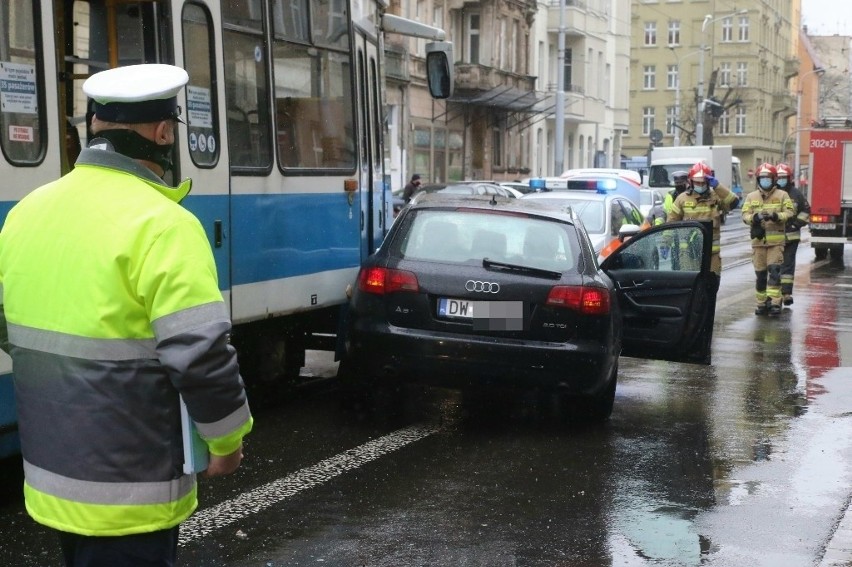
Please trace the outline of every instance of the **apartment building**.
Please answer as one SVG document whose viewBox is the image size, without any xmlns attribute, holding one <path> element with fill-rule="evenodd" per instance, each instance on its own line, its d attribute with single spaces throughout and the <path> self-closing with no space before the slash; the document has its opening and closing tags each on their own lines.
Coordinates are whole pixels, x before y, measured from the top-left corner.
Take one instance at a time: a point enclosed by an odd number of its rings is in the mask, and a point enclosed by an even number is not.
<svg viewBox="0 0 852 567">
<path fill-rule="evenodd" d="M 799 44 L 800 0 L 634 0 L 631 31 L 632 43 L 629 132 L 624 138 L 624 154 L 645 155 L 653 138 L 663 145 L 730 144 L 746 171 L 766 161 L 775 163 L 788 153 L 785 145 L 792 127 L 797 104 L 794 78 L 800 73 Z M 696 140 L 703 128 L 703 140 Z"/>
<path fill-rule="evenodd" d="M 617 165 L 622 151 L 622 137 L 628 126 L 628 77 L 630 70 L 630 0 L 483 0 L 469 3 L 463 0 L 393 0 L 392 12 L 445 29 L 455 48 L 455 95 L 447 101 L 433 101 L 426 90 L 424 41 L 391 36 L 385 41 L 387 90 L 385 94 L 389 131 L 387 163 L 393 187 L 400 187 L 412 173 L 419 173 L 429 182 L 469 179 L 513 180 L 535 175 L 555 175 L 555 119 L 560 114 L 564 117 L 563 168 Z M 561 114 L 556 107 L 557 97 L 565 99 Z M 565 45 L 559 58 L 560 35 Z M 563 82 L 558 84 L 561 63 Z"/>
</svg>

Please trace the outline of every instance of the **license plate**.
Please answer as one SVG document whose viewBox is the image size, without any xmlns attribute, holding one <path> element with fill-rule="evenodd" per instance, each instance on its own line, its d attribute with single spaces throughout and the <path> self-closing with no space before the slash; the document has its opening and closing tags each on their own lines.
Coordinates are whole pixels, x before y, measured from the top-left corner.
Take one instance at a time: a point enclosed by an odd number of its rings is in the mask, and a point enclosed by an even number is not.
<svg viewBox="0 0 852 567">
<path fill-rule="evenodd" d="M 523 301 L 474 301 L 450 298 L 441 298 L 438 302 L 437 314 L 441 318 L 459 319 L 472 321 L 474 330 L 504 330 L 509 331 L 524 330 L 526 320 Z"/>
<path fill-rule="evenodd" d="M 820 230 L 836 230 L 836 223 L 810 223 L 810 228 Z"/>
</svg>

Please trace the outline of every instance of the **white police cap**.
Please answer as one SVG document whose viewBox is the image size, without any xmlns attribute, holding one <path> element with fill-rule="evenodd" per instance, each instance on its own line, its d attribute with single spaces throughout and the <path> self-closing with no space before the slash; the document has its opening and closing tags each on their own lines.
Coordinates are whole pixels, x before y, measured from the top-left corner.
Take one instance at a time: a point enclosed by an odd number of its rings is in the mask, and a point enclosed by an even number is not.
<svg viewBox="0 0 852 567">
<path fill-rule="evenodd" d="M 96 73 L 83 83 L 83 92 L 94 101 L 94 114 L 101 120 L 118 123 L 144 123 L 170 119 L 181 121 L 176 95 L 188 83 L 188 74 L 182 69 L 168 64 L 141 64 L 114 68 Z"/>
</svg>

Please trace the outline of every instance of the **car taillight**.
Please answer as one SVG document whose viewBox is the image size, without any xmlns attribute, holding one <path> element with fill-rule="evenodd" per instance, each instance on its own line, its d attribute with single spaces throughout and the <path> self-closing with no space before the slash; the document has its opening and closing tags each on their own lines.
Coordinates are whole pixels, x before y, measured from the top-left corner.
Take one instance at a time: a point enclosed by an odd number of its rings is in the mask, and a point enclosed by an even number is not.
<svg viewBox="0 0 852 567">
<path fill-rule="evenodd" d="M 810 222 L 817 223 L 826 223 L 835 222 L 834 216 L 826 215 L 812 214 L 810 217 Z"/>
<path fill-rule="evenodd" d="M 546 304 L 553 307 L 562 307 L 576 310 L 583 314 L 592 315 L 603 315 L 610 312 L 610 298 L 608 290 L 603 288 L 579 286 L 554 286 L 549 293 Z"/>
<path fill-rule="evenodd" d="M 358 286 L 361 291 L 380 295 L 395 292 L 417 292 L 419 289 L 418 281 L 414 273 L 406 271 L 390 269 L 379 267 L 371 267 L 360 270 L 358 281 Z"/>
</svg>

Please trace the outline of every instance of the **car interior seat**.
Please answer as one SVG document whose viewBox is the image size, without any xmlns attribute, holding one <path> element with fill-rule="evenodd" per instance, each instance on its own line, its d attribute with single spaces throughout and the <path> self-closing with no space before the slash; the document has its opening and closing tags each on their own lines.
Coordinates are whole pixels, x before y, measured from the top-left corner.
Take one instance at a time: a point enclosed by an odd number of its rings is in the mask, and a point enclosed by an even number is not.
<svg viewBox="0 0 852 567">
<path fill-rule="evenodd" d="M 540 226 L 532 226 L 526 229 L 524 240 L 524 258 L 534 261 L 536 266 L 543 265 L 541 266 L 551 267 L 555 265 L 559 248 L 560 240 L 559 236 L 555 231 L 548 227 Z"/>
<path fill-rule="evenodd" d="M 495 231 L 480 229 L 474 235 L 472 251 L 475 257 L 501 261 L 505 260 L 507 253 L 507 242 L 506 235 Z"/>
</svg>

